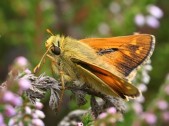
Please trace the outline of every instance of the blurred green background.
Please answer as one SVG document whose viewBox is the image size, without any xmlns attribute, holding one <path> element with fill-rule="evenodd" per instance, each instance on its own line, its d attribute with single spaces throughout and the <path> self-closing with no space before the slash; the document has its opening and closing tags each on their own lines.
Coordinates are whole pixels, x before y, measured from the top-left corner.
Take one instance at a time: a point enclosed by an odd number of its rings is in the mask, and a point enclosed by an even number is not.
<svg viewBox="0 0 169 126">
<path fill-rule="evenodd" d="M 46 39 L 50 36 L 46 31 L 47 27 L 55 34 L 59 34 L 79 39 L 89 37 L 107 37 L 134 34 L 135 32 L 142 33 L 148 33 L 156 36 L 156 45 L 154 53 L 152 57 L 152 63 L 153 69 L 150 74 L 151 78 L 150 84 L 148 86 L 148 91 L 144 94 L 146 99 L 144 104 L 147 105 L 152 98 L 156 97 L 156 93 L 163 82 L 169 70 L 169 6 L 169 1 L 167 0 L 100 0 L 37 0 L 1 0 L 0 3 L 0 82 L 4 81 L 14 59 L 18 56 L 25 56 L 29 61 L 31 65 L 30 69 L 32 69 L 39 61 L 45 50 L 44 43 Z M 65 99 L 64 104 L 70 106 L 65 109 L 63 108 L 59 114 L 55 115 L 47 106 L 47 101 L 44 110 L 46 114 L 45 123 L 51 126 L 55 124 L 70 110 L 77 108 L 77 106 Z M 42 71 L 50 74 L 50 67 L 47 63 Z M 155 9 L 149 7 L 153 5 L 153 6 L 159 7 Z M 160 13 L 158 9 L 160 9 Z"/>
</svg>

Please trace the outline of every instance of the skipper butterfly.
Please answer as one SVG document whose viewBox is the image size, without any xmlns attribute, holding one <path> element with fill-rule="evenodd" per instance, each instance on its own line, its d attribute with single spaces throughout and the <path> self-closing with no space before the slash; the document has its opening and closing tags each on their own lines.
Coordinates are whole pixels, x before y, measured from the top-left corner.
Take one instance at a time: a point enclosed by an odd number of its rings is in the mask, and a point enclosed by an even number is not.
<svg viewBox="0 0 169 126">
<path fill-rule="evenodd" d="M 70 37 L 66 37 L 58 35 L 54 35 L 49 31 L 53 35 L 46 41 L 45 45 L 47 50 L 40 62 L 33 71 L 35 72 L 40 68 L 41 63 L 45 57 L 49 57 L 51 59 L 53 71 L 60 76 L 63 89 L 65 82 L 78 80 L 83 84 L 88 84 L 91 88 L 104 94 L 119 97 L 123 99 L 134 98 L 140 95 L 140 91 L 133 85 L 131 83 L 131 78 L 133 74 L 139 67 L 141 65 L 148 59 L 149 59 L 153 52 L 155 44 L 155 38 L 153 35 L 145 34 L 141 34 L 125 36 L 106 38 L 89 38 L 78 40 L 74 39 Z"/>
</svg>

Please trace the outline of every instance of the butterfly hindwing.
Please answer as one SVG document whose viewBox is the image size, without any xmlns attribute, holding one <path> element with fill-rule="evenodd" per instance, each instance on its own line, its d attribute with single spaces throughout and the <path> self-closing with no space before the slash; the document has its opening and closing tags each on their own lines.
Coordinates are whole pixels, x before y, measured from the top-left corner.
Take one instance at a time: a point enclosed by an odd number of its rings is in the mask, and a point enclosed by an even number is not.
<svg viewBox="0 0 169 126">
<path fill-rule="evenodd" d="M 93 84 L 90 84 L 95 90 L 96 88 L 94 87 L 98 87 L 101 88 L 97 90 L 99 90 L 106 94 L 113 95 L 111 94 L 116 94 L 112 96 L 119 96 L 124 99 L 127 99 L 127 97 L 131 97 L 133 98 L 140 95 L 140 93 L 138 89 L 134 86 L 130 84 L 130 83 L 123 79 L 122 79 L 106 70 L 94 64 L 88 63 L 88 62 L 73 58 L 72 61 L 76 64 L 78 69 L 79 69 L 84 79 L 86 75 L 87 76 L 89 77 L 88 74 L 92 74 L 92 78 L 93 76 L 95 80 L 99 80 L 96 82 L 92 83 L 91 79 L 90 81 L 88 82 Z M 102 88 L 103 85 L 106 88 Z M 89 79 L 88 77 L 87 79 Z M 95 86 L 96 85 L 98 86 Z"/>
</svg>

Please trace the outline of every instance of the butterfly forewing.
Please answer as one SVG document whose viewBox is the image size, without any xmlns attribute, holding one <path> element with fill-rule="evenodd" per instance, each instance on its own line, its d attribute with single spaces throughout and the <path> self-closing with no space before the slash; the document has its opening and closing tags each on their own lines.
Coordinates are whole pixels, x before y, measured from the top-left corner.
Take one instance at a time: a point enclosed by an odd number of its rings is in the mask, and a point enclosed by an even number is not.
<svg viewBox="0 0 169 126">
<path fill-rule="evenodd" d="M 80 41 L 85 43 L 92 47 L 98 55 L 100 55 L 103 59 L 106 62 L 110 65 L 111 65 L 120 73 L 124 76 L 126 77 L 135 69 L 141 64 L 148 58 L 150 57 L 154 49 L 155 39 L 154 41 L 154 36 L 147 34 L 137 34 L 139 35 L 134 35 L 118 37 L 108 38 L 92 38 L 84 39 L 80 40 Z"/>
</svg>

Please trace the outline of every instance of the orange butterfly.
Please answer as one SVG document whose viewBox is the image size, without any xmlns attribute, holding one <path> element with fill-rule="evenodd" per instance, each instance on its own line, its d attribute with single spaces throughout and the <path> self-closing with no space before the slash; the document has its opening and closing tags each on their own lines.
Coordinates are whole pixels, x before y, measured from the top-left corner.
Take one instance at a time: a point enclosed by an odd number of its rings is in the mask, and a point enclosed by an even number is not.
<svg viewBox="0 0 169 126">
<path fill-rule="evenodd" d="M 148 59 L 149 59 L 153 52 L 155 44 L 155 38 L 153 35 L 145 34 L 141 34 L 126 36 L 107 38 L 90 38 L 79 40 L 73 39 L 73 38 L 56 35 L 56 36 L 50 32 L 52 35 L 45 43 L 47 50 L 40 62 L 34 70 L 36 72 L 44 58 L 46 56 L 50 58 L 52 62 L 52 66 L 53 70 L 56 74 L 60 76 L 63 88 L 65 82 L 78 80 L 82 84 L 87 84 L 95 90 L 107 95 L 115 96 L 120 97 L 123 99 L 128 99 L 128 97 L 134 98 L 140 95 L 139 91 L 136 87 L 132 85 L 130 81 L 135 70 Z"/>
</svg>

